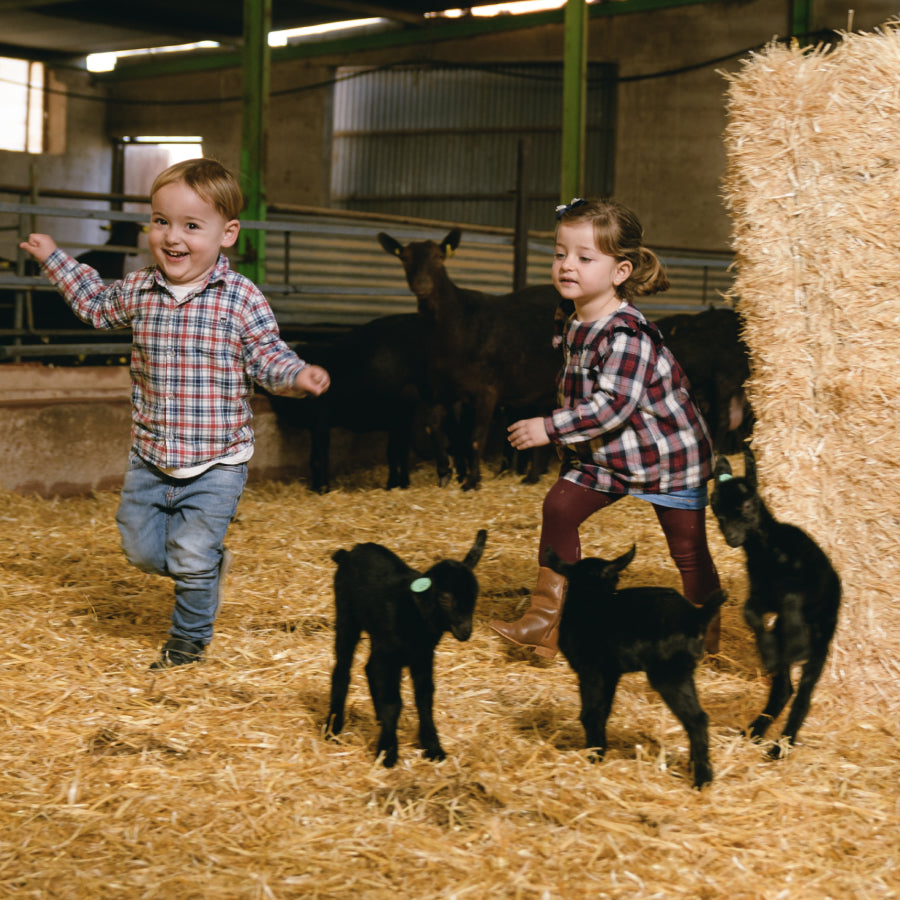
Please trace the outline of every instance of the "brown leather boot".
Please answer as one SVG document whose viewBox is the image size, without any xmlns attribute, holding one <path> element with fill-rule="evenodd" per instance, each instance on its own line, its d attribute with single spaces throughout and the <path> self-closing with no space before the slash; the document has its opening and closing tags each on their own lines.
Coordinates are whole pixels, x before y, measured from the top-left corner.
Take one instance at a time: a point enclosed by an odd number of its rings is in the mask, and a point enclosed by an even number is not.
<svg viewBox="0 0 900 900">
<path fill-rule="evenodd" d="M 558 648 L 558 630 L 565 595 L 566 579 L 547 567 L 540 567 L 537 582 L 530 599 L 531 603 L 529 609 L 515 622 L 492 621 L 489 626 L 503 637 L 518 645 L 533 648 L 536 655 L 549 659 L 556 655 Z"/>
</svg>

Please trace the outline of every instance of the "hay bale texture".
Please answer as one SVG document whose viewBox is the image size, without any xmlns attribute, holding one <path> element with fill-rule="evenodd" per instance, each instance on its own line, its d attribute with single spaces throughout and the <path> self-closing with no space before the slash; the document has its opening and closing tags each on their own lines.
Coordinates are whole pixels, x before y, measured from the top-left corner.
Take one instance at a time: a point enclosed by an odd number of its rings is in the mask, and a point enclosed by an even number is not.
<svg viewBox="0 0 900 900">
<path fill-rule="evenodd" d="M 837 45 L 812 48 L 773 45 L 747 59 L 739 72 L 728 77 L 727 170 L 724 193 L 733 217 L 737 275 L 732 291 L 746 322 L 744 335 L 753 357 L 749 393 L 757 418 L 753 443 L 758 459 L 763 494 L 775 516 L 805 528 L 826 548 L 843 580 L 844 604 L 828 676 L 841 679 L 846 691 L 876 700 L 885 678 L 896 684 L 897 664 L 898 511 L 900 507 L 900 420 L 894 407 L 900 394 L 900 239 L 900 32 L 897 21 L 872 34 L 845 34 Z"/>
</svg>

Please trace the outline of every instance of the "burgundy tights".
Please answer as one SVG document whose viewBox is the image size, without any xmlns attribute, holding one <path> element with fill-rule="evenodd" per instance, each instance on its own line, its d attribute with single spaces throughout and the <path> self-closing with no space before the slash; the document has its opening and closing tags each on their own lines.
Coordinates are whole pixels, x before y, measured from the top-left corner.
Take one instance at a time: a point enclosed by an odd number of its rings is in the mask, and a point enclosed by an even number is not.
<svg viewBox="0 0 900 900">
<path fill-rule="evenodd" d="M 708 549 L 705 526 L 705 509 L 681 509 L 652 505 L 663 530 L 671 557 L 680 572 L 684 596 L 695 605 L 703 604 L 711 593 L 720 587 L 719 577 Z M 606 494 L 583 487 L 561 478 L 555 483 L 544 499 L 542 526 L 539 549 L 539 565 L 546 565 L 544 553 L 550 545 L 563 560 L 573 562 L 581 558 L 581 548 L 578 530 L 582 522 L 596 512 L 610 505 L 624 495 Z"/>
</svg>

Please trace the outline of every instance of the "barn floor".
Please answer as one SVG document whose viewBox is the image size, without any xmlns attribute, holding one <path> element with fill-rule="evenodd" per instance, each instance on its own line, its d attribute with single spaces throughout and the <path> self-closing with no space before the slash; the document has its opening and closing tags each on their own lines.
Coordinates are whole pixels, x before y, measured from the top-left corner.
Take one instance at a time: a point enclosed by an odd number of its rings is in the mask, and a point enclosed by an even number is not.
<svg viewBox="0 0 900 900">
<path fill-rule="evenodd" d="M 731 601 L 725 609 L 722 650 L 698 669 L 698 691 L 710 718 L 715 782 L 700 794 L 690 788 L 685 733 L 640 674 L 623 678 L 609 725 L 610 753 L 601 765 L 586 761 L 575 679 L 562 658 L 541 666 L 505 646 L 485 625 L 492 617 L 512 618 L 533 578 L 541 500 L 552 479 L 535 486 L 490 477 L 476 494 L 437 488 L 423 465 L 409 491 L 384 492 L 381 468 L 357 477 L 322 497 L 301 484 L 257 483 L 248 488 L 228 540 L 236 560 L 208 662 L 152 675 L 147 669 L 165 635 L 171 604 L 169 583 L 127 567 L 118 548 L 114 492 L 56 501 L 0 493 L 0 589 L 4 738 L 0 747 L 0 896 L 55 898 L 293 898 L 582 900 L 586 898 L 885 899 L 900 896 L 898 861 L 900 755 L 896 695 L 870 707 L 853 702 L 853 665 L 829 665 L 796 749 L 778 763 L 741 736 L 741 728 L 761 708 L 767 686 L 738 608 L 745 591 L 742 552 L 727 548 L 713 523 L 708 526 L 714 554 Z M 415 745 L 415 717 L 406 681 L 399 764 L 387 771 L 371 758 L 377 732 L 358 655 L 349 697 L 347 730 L 338 743 L 321 738 L 330 685 L 333 550 L 366 539 L 385 543 L 421 569 L 442 556 L 463 557 L 480 526 L 489 529 L 487 551 L 477 570 L 482 590 L 473 637 L 463 645 L 446 635 L 436 657 L 436 719 L 448 759 L 439 765 L 423 760 Z M 610 555 L 638 542 L 638 554 L 623 583 L 679 583 L 650 509 L 627 499 L 590 522 L 583 536 L 586 552 Z"/>
</svg>

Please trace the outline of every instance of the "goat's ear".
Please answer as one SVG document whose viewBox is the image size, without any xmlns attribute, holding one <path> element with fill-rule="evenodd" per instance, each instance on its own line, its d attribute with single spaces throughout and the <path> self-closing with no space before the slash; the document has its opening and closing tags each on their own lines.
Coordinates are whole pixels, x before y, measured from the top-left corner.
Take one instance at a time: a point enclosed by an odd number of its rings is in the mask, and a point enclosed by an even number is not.
<svg viewBox="0 0 900 900">
<path fill-rule="evenodd" d="M 631 548 L 612 562 L 612 565 L 617 573 L 626 568 L 632 561 L 636 553 L 636 544 L 632 544 Z"/>
<path fill-rule="evenodd" d="M 451 257 L 459 245 L 461 238 L 461 229 L 455 228 L 449 232 L 441 242 L 441 247 L 442 251 L 446 257 Z"/>
<path fill-rule="evenodd" d="M 726 458 L 720 455 L 716 460 L 714 475 L 718 481 L 722 475 L 732 475 L 732 469 L 730 464 Z"/>
<path fill-rule="evenodd" d="M 390 254 L 399 256 L 402 251 L 402 245 L 393 238 L 384 232 L 380 232 L 377 236 L 378 241 L 386 252 Z"/>
<path fill-rule="evenodd" d="M 755 456 L 752 450 L 749 446 L 745 445 L 743 453 L 744 459 L 744 477 L 752 491 L 755 491 L 757 483 L 757 473 Z"/>
<path fill-rule="evenodd" d="M 487 532 L 484 528 L 477 532 L 475 541 L 472 547 L 468 552 L 463 562 L 466 567 L 473 570 L 481 558 L 486 541 Z"/>
</svg>

